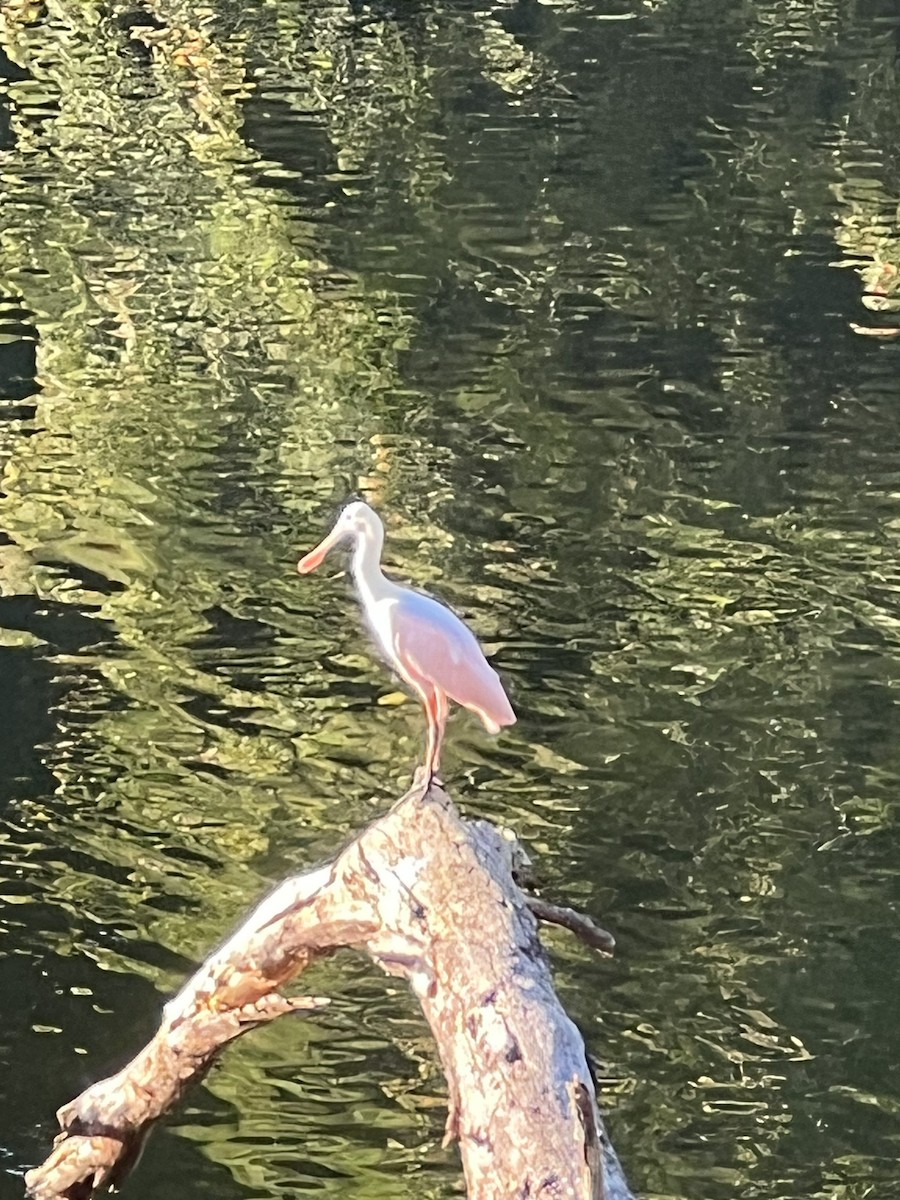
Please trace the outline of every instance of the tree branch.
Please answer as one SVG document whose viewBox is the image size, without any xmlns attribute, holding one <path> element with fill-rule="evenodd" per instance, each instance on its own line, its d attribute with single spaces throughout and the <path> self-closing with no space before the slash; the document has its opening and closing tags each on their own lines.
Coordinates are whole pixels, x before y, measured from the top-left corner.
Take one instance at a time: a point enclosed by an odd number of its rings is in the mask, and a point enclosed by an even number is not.
<svg viewBox="0 0 900 1200">
<path fill-rule="evenodd" d="M 151 1042 L 119 1073 L 93 1085 L 57 1113 L 61 1130 L 49 1159 L 25 1177 L 33 1200 L 82 1200 L 120 1181 L 137 1157 L 151 1125 L 205 1072 L 223 1047 L 249 1029 L 283 1015 L 314 1012 L 328 1001 L 314 997 L 287 999 L 278 990 L 318 958 L 346 946 L 363 948 L 389 974 L 405 977 L 417 995 L 436 1040 L 450 1094 L 446 1141 L 458 1137 L 470 1200 L 507 1200 L 512 1196 L 632 1199 L 601 1121 L 581 1039 L 556 997 L 532 912 L 569 928 L 607 952 L 612 939 L 584 916 L 523 896 L 512 876 L 516 847 L 485 822 L 464 823 L 445 793 L 433 787 L 426 794 L 415 788 L 351 842 L 331 864 L 285 881 L 262 902 L 165 1007 L 160 1027 Z"/>
</svg>

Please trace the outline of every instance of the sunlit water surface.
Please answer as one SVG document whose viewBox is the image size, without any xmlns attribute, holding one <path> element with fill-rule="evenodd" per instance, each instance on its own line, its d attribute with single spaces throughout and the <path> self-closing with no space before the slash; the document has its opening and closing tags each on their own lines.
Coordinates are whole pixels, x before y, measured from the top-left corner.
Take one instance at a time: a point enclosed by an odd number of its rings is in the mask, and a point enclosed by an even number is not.
<svg viewBox="0 0 900 1200">
<path fill-rule="evenodd" d="M 321 860 L 404 789 L 422 744 L 422 717 L 370 652 L 339 562 L 304 580 L 293 571 L 347 494 L 359 490 L 386 515 L 390 570 L 440 594 L 471 620 L 510 685 L 520 724 L 493 741 L 466 715 L 452 722 L 445 774 L 464 811 L 512 824 L 533 851 L 544 891 L 584 906 L 616 932 L 620 952 L 610 963 L 551 933 L 558 985 L 594 1056 L 614 1139 L 637 1191 L 675 1199 L 890 1196 L 897 1184 L 898 782 L 900 734 L 900 343 L 896 312 L 900 21 L 890 0 L 730 4 L 718 0 L 378 5 L 215 0 L 204 14 L 173 2 L 174 30 L 146 4 L 8 4 L 0 62 L 0 856 L 0 1197 L 21 1195 L 20 1172 L 47 1152 L 56 1106 L 124 1060 L 155 1028 L 162 1001 L 272 880 Z M 314 1193 L 350 1198 L 454 1196 L 460 1184 L 455 1150 L 442 1151 L 443 1085 L 428 1034 L 410 998 L 348 955 L 319 969 L 311 986 L 336 998 L 321 1018 L 277 1025 L 243 1041 L 153 1138 L 127 1193 L 138 1200 L 197 1192 L 232 1200 Z"/>
</svg>

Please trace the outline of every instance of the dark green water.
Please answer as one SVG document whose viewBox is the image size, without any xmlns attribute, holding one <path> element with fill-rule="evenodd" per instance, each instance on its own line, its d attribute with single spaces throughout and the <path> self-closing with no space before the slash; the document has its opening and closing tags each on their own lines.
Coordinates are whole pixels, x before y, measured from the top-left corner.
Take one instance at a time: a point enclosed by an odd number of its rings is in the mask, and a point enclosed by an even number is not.
<svg viewBox="0 0 900 1200">
<path fill-rule="evenodd" d="M 512 689 L 520 724 L 494 741 L 465 716 L 452 723 L 446 772 L 463 808 L 512 824 L 534 850 L 547 891 L 584 905 L 618 934 L 620 953 L 610 964 L 551 934 L 559 986 L 597 1061 L 613 1137 L 635 1187 L 644 1197 L 857 1199 L 897 1195 L 900 751 L 900 303 L 900 17 L 892 0 L 595 0 L 505 4 L 213 0 L 209 7 L 56 0 L 5 6 L 0 61 L 0 1123 L 0 1197 L 21 1195 L 20 1172 L 47 1152 L 56 1107 L 129 1056 L 155 1026 L 163 999 L 273 879 L 319 860 L 406 786 L 423 737 L 416 706 L 378 703 L 396 688 L 366 647 L 345 582 L 332 570 L 301 581 L 292 569 L 348 492 L 361 489 L 386 515 L 391 569 L 450 599 L 476 626 Z M 309 987 L 337 998 L 325 1016 L 248 1037 L 154 1137 L 126 1193 L 137 1200 L 199 1193 L 234 1200 L 315 1193 L 360 1199 L 457 1195 L 456 1152 L 441 1150 L 444 1088 L 414 1002 L 351 956 L 319 970 Z M 129 32 L 164 15 L 204 36 L 161 31 L 154 51 Z"/>
</svg>

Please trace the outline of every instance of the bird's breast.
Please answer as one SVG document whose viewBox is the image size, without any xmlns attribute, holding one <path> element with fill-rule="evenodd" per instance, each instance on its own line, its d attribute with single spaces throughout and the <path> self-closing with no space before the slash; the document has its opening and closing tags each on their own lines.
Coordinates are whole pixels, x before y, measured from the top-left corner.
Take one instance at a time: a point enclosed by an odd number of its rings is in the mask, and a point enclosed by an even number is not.
<svg viewBox="0 0 900 1200">
<path fill-rule="evenodd" d="M 396 602 L 392 599 L 382 599 L 366 607 L 366 616 L 372 633 L 380 649 L 390 662 L 396 661 L 392 614 Z"/>
</svg>

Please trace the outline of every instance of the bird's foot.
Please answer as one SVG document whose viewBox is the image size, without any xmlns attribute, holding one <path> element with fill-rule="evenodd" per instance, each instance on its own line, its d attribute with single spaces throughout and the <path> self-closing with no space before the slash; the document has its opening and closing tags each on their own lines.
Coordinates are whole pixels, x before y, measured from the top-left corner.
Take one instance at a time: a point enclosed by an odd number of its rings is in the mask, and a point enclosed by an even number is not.
<svg viewBox="0 0 900 1200">
<path fill-rule="evenodd" d="M 424 765 L 416 768 L 413 787 L 420 788 L 423 796 L 426 795 L 432 786 L 443 788 L 443 780 L 438 770 Z"/>
</svg>

